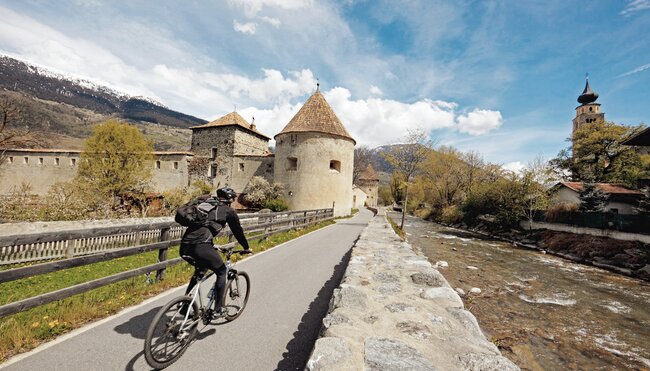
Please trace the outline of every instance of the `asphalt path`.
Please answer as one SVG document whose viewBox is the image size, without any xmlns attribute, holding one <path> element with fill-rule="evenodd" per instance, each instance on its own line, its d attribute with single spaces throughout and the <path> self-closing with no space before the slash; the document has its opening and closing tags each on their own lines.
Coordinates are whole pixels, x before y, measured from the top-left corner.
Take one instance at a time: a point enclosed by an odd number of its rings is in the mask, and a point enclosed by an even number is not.
<svg viewBox="0 0 650 371">
<path fill-rule="evenodd" d="M 181 358 L 166 370 L 302 370 L 305 366 L 327 310 L 333 289 L 337 287 L 346 268 L 352 246 L 373 214 L 363 208 L 355 217 L 339 221 L 334 225 L 323 228 L 236 264 L 236 268 L 248 272 L 251 278 L 251 293 L 247 307 L 240 317 L 231 323 L 203 328 L 197 338 Z M 91 325 L 15 359 L 10 360 L 0 367 L 9 370 L 151 370 L 144 359 L 142 348 L 147 327 L 160 307 L 173 298 L 182 294 L 185 288 L 177 288 L 100 323 Z"/>
</svg>

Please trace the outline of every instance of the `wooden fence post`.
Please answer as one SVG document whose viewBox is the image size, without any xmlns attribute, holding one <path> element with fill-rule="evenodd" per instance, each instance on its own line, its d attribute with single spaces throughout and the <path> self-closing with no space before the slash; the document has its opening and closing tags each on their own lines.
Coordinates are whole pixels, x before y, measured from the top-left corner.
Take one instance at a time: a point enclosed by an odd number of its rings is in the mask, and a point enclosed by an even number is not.
<svg viewBox="0 0 650 371">
<path fill-rule="evenodd" d="M 170 234 L 170 227 L 165 227 L 161 229 L 160 241 L 165 241 L 169 240 Z M 158 255 L 158 262 L 162 262 L 167 260 L 168 248 L 164 248 L 159 250 Z M 155 282 L 159 282 L 164 279 L 165 273 L 165 267 L 157 271 Z"/>
</svg>

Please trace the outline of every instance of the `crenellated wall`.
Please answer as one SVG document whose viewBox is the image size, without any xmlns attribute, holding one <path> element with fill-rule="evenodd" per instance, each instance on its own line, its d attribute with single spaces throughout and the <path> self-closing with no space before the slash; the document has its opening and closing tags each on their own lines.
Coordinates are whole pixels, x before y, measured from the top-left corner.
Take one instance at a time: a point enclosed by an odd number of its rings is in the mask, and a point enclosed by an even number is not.
<svg viewBox="0 0 650 371">
<path fill-rule="evenodd" d="M 486 339 L 475 317 L 465 309 L 461 299 L 444 278 L 428 261 L 425 257 L 416 253 L 410 245 L 399 238 L 386 220 L 385 211 L 381 209 L 363 232 L 353 248 L 349 264 L 341 284 L 333 293 L 329 312 L 323 321 L 321 336 L 316 342 L 307 366 L 308 370 L 519 370 L 516 365 L 501 355 L 497 347 Z"/>
</svg>

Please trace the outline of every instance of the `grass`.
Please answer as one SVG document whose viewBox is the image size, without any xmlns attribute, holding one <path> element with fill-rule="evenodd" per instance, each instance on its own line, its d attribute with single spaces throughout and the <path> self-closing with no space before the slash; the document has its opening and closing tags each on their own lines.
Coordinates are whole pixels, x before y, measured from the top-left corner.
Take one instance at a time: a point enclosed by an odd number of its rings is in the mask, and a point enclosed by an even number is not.
<svg viewBox="0 0 650 371">
<path fill-rule="evenodd" d="M 391 225 L 396 234 L 403 240 L 406 240 L 405 232 L 403 231 L 391 217 L 387 215 L 387 219 Z"/>
<path fill-rule="evenodd" d="M 59 301 L 44 305 L 0 319 L 0 362 L 3 362 L 13 355 L 28 351 L 42 343 L 94 320 L 106 317 L 164 291 L 187 283 L 194 269 L 188 264 L 183 263 L 167 268 L 165 279 L 157 283 L 148 281 L 146 276 L 139 276 L 100 288 Z M 157 261 L 158 253 L 155 251 L 59 271 L 0 284 L 0 305 L 5 304 L 121 272 L 152 264 Z M 290 231 L 271 236 L 259 241 L 250 241 L 250 247 L 255 252 L 260 252 L 308 233 L 334 223 L 331 219 L 303 229 Z M 178 247 L 169 249 L 168 260 L 179 256 Z M 228 241 L 224 238 L 219 238 L 215 241 L 220 244 Z M 235 254 L 231 261 L 236 261 L 243 258 Z M 155 277 L 155 271 L 150 276 L 152 281 Z"/>
</svg>

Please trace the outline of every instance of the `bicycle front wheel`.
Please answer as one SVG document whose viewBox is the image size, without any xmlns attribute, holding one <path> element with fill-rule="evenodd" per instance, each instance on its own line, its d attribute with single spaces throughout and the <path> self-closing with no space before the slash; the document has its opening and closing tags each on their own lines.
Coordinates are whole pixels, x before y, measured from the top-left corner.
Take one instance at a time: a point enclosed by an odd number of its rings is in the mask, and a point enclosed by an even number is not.
<svg viewBox="0 0 650 371">
<path fill-rule="evenodd" d="M 250 292 L 250 279 L 247 273 L 239 271 L 234 278 L 228 281 L 226 291 L 225 290 L 224 307 L 227 312 L 224 318 L 228 321 L 232 321 L 240 316 L 246 306 Z"/>
<path fill-rule="evenodd" d="M 190 304 L 193 299 L 189 296 L 182 296 L 172 300 L 160 309 L 154 318 L 147 332 L 144 347 L 144 353 L 146 361 L 152 368 L 161 369 L 167 367 L 176 361 L 182 355 L 196 335 L 200 318 L 198 305 L 195 301 L 191 307 Z"/>
</svg>

